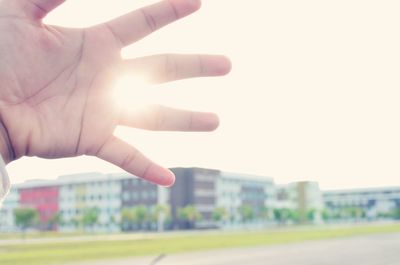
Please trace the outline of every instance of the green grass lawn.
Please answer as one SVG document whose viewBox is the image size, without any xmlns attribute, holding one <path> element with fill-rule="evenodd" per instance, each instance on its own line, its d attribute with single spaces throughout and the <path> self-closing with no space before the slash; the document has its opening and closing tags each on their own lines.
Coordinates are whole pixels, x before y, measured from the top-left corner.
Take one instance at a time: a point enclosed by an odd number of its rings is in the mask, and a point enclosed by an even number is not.
<svg viewBox="0 0 400 265">
<path fill-rule="evenodd" d="M 191 234 L 175 236 L 172 234 L 153 238 L 136 240 L 129 240 L 82 242 L 76 242 L 44 244 L 27 244 L 4 246 L 0 246 L 0 265 L 26 265 L 59 264 L 77 261 L 131 257 L 147 255 L 153 255 L 205 250 L 221 248 L 257 246 L 262 245 L 282 244 L 310 240 L 326 239 L 380 233 L 400 233 L 400 224 L 397 225 L 375 226 L 357 226 L 341 228 L 311 228 L 287 230 L 263 231 L 230 233 L 226 232 L 217 233 Z"/>
</svg>

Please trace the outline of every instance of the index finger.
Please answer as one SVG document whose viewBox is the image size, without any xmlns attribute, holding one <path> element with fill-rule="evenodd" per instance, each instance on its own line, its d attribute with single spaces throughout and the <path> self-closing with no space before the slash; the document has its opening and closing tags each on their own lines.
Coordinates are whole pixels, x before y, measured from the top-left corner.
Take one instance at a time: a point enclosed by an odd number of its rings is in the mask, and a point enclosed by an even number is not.
<svg viewBox="0 0 400 265">
<path fill-rule="evenodd" d="M 128 45 L 139 40 L 166 25 L 190 14 L 194 12 L 200 8 L 201 4 L 201 0 L 165 0 L 158 3 L 144 7 L 122 16 L 108 22 L 104 24 L 121 43 L 124 46 Z"/>
</svg>

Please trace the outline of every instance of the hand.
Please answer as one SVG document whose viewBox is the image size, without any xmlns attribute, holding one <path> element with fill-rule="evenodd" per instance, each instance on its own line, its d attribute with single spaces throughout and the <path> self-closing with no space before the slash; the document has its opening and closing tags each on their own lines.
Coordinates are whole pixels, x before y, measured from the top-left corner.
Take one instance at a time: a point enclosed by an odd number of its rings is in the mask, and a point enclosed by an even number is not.
<svg viewBox="0 0 400 265">
<path fill-rule="evenodd" d="M 0 0 L 0 148 L 3 158 L 7 163 L 23 156 L 37 156 L 45 158 L 55 158 L 85 155 L 95 156 L 112 163 L 137 176 L 161 185 L 171 185 L 174 181 L 173 173 L 151 161 L 136 149 L 113 135 L 116 126 L 121 125 L 150 130 L 193 131 L 212 131 L 218 126 L 218 118 L 213 114 L 178 110 L 160 106 L 154 106 L 136 114 L 130 113 L 115 104 L 110 94 L 114 80 L 121 71 L 134 74 L 137 70 L 150 74 L 155 82 L 166 82 L 181 79 L 202 76 L 214 76 L 226 74 L 230 69 L 230 63 L 225 57 L 206 55 L 159 55 L 128 60 L 122 60 L 120 53 L 121 48 L 135 42 L 158 29 L 197 10 L 200 6 L 200 0 L 166 0 L 130 13 L 109 22 L 85 29 L 71 29 L 46 25 L 41 22 L 44 16 L 65 0 Z"/>
</svg>

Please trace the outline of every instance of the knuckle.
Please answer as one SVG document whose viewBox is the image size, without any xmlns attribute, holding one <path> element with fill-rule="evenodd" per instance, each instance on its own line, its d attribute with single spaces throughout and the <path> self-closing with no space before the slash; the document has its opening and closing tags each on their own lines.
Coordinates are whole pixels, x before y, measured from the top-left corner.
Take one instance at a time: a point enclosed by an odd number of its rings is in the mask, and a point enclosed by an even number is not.
<svg viewBox="0 0 400 265">
<path fill-rule="evenodd" d="M 128 154 L 127 154 L 120 164 L 119 166 L 124 169 L 129 167 L 129 166 L 134 164 L 135 161 L 137 156 L 137 152 L 132 152 Z"/>
<path fill-rule="evenodd" d="M 179 70 L 178 69 L 178 65 L 176 59 L 173 55 L 169 54 L 165 55 L 165 71 L 164 75 L 166 80 L 174 80 L 178 78 L 178 74 Z"/>
<path fill-rule="evenodd" d="M 187 129 L 189 131 L 193 130 L 193 113 L 188 113 L 188 116 Z"/>
<path fill-rule="evenodd" d="M 167 2 L 170 6 L 174 16 L 174 19 L 179 19 L 179 17 L 180 17 L 177 9 L 174 3 L 170 0 L 167 1 Z"/>
<path fill-rule="evenodd" d="M 198 61 L 199 73 L 201 76 L 206 75 L 206 71 L 203 59 L 204 58 L 200 55 L 197 56 Z"/>
<path fill-rule="evenodd" d="M 145 20 L 150 31 L 150 32 L 154 32 L 158 27 L 158 26 L 157 22 L 155 18 L 146 8 L 145 8 L 140 9 L 140 10 Z"/>
</svg>

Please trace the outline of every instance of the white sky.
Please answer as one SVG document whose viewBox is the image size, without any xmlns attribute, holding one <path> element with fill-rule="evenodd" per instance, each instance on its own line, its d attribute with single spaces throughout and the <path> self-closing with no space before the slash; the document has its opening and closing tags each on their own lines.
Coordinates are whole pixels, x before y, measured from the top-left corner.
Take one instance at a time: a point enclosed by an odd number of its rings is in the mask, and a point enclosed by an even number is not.
<svg viewBox="0 0 400 265">
<path fill-rule="evenodd" d="M 217 79 L 193 80 L 165 85 L 155 100 L 169 105 L 200 110 L 211 110 L 220 114 L 222 124 L 217 132 L 210 134 L 152 133 L 119 128 L 117 134 L 138 147 L 150 157 L 166 166 L 199 166 L 271 176 L 279 183 L 301 180 L 317 180 L 322 188 L 341 188 L 400 185 L 400 21 L 398 1 L 363 1 L 345 0 L 327 1 L 207 0 L 203 0 L 203 7 L 200 12 L 175 24 L 124 50 L 125 58 L 165 52 L 189 52 L 220 53 L 230 56 L 235 66 L 230 76 Z M 48 22 L 59 25 L 82 27 L 101 22 L 154 1 L 124 0 L 70 0 L 48 17 Z M 52 161 L 33 158 L 24 158 L 9 165 L 8 170 L 13 182 L 19 182 L 32 178 L 54 178 L 58 175 L 89 171 L 116 172 L 117 168 L 94 158 L 85 157 Z"/>
</svg>

